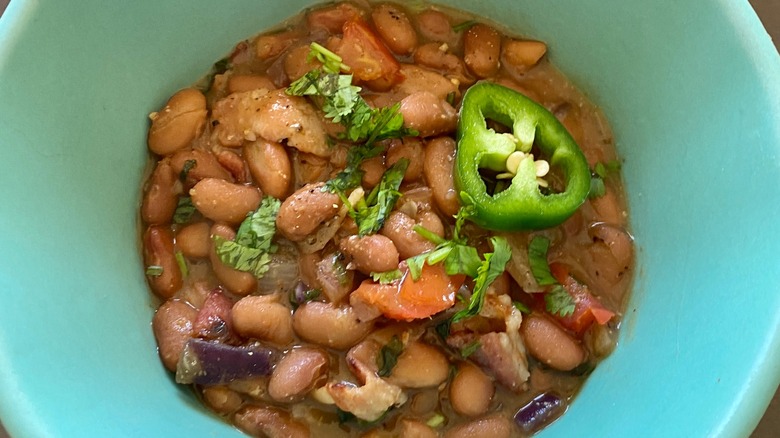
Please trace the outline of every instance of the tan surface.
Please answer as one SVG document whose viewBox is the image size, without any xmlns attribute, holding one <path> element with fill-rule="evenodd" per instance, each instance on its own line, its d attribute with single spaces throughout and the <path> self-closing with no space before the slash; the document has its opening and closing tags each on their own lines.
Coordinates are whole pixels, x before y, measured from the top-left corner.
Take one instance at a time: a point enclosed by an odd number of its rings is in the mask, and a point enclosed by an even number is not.
<svg viewBox="0 0 780 438">
<path fill-rule="evenodd" d="M 780 42 L 780 0 L 750 0 L 750 2 L 758 14 L 776 45 Z M 780 388 L 776 393 L 765 414 L 758 426 L 751 436 L 751 438 L 775 438 L 780 436 Z M 0 16 L 10 1 L 8 0 L 0 0 Z M 2 429 L 0 424 L 0 438 L 8 438 L 7 433 Z"/>
</svg>

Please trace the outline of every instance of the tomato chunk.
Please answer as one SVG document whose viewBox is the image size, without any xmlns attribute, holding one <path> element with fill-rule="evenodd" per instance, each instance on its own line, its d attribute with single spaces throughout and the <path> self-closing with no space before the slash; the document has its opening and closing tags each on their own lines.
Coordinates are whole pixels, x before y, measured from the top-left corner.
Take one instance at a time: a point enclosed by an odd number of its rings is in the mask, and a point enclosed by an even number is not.
<svg viewBox="0 0 780 438">
<path fill-rule="evenodd" d="M 381 79 L 396 83 L 402 78 L 400 74 L 400 64 L 372 30 L 362 21 L 353 20 L 345 23 L 343 27 L 343 37 L 340 45 L 336 50 L 337 54 L 342 57 L 343 62 L 350 67 L 355 78 L 364 81 L 371 81 Z"/>
<path fill-rule="evenodd" d="M 587 286 L 577 281 L 574 277 L 569 274 L 568 270 L 564 265 L 557 263 L 552 263 L 550 266 L 551 273 L 572 297 L 575 303 L 575 309 L 573 313 L 564 317 L 557 315 L 553 315 L 564 327 L 572 331 L 578 335 L 581 335 L 595 322 L 601 325 L 605 324 L 616 315 L 615 313 L 604 307 L 601 303 L 589 290 Z"/>
<path fill-rule="evenodd" d="M 400 268 L 403 273 L 401 279 L 389 284 L 379 284 L 367 279 L 351 294 L 350 301 L 357 300 L 364 304 L 375 307 L 386 317 L 392 319 L 410 321 L 416 319 L 426 318 L 452 307 L 455 302 L 455 294 L 466 278 L 461 275 L 451 277 L 447 275 L 442 265 L 424 265 L 420 277 L 416 282 L 412 279 L 404 263 Z"/>
</svg>

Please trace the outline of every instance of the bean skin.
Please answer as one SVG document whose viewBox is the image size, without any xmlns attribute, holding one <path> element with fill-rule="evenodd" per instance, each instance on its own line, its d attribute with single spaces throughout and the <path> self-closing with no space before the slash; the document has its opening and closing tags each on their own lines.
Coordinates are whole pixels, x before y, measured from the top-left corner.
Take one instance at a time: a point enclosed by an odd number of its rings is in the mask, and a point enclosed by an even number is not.
<svg viewBox="0 0 780 438">
<path fill-rule="evenodd" d="M 161 273 L 158 275 L 147 275 L 150 287 L 154 293 L 163 298 L 170 298 L 183 286 L 182 274 L 175 255 L 174 240 L 173 234 L 168 227 L 158 226 L 150 226 L 144 234 L 143 242 L 144 254 L 144 263 L 147 268 L 152 266 L 161 268 Z"/>
<path fill-rule="evenodd" d="M 249 294 L 257 289 L 257 281 L 252 273 L 239 271 L 222 263 L 216 252 L 215 244 L 212 240 L 212 246 L 208 256 L 215 275 L 222 285 L 234 294 L 243 296 Z M 227 225 L 221 224 L 214 224 L 211 229 L 211 236 L 218 236 L 228 240 L 233 240 L 235 237 L 235 231 Z"/>
<path fill-rule="evenodd" d="M 427 91 L 422 91 L 410 95 L 404 98 L 400 103 L 399 113 L 403 115 L 405 128 L 412 129 L 418 131 L 421 137 L 429 137 L 454 132 L 457 127 L 457 112 L 450 104 L 431 93 Z"/>
<path fill-rule="evenodd" d="M 409 160 L 408 166 L 403 178 L 404 182 L 416 181 L 422 175 L 424 151 L 420 139 L 408 137 L 400 140 L 395 140 L 391 142 L 386 155 L 386 167 L 390 167 L 404 157 Z"/>
<path fill-rule="evenodd" d="M 274 301 L 274 297 L 268 296 L 248 296 L 241 299 L 234 304 L 231 314 L 234 329 L 242 336 L 267 341 L 279 346 L 289 345 L 293 340 L 292 323 L 290 309 L 278 302 Z"/>
<path fill-rule="evenodd" d="M 482 24 L 475 24 L 468 29 L 464 36 L 464 61 L 469 70 L 476 76 L 480 78 L 485 78 L 495 75 L 498 70 L 501 50 L 501 36 L 496 30 L 489 26 Z"/>
<path fill-rule="evenodd" d="M 458 370 L 450 385 L 450 399 L 453 408 L 458 414 L 471 417 L 481 415 L 487 412 L 490 406 L 495 390 L 492 380 L 478 367 L 464 361 L 458 368 Z"/>
<path fill-rule="evenodd" d="M 569 371 L 581 364 L 586 359 L 586 354 L 582 346 L 560 327 L 547 317 L 536 314 L 532 314 L 525 317 L 521 326 L 521 332 L 529 353 L 538 360 L 555 369 L 563 371 Z"/>
<path fill-rule="evenodd" d="M 424 238 L 412 229 L 417 225 L 416 221 L 404 213 L 397 211 L 393 211 L 388 217 L 380 233 L 390 239 L 394 244 L 397 251 L 402 259 L 406 259 L 431 250 L 435 248 L 435 244 Z M 443 228 L 441 236 L 443 238 Z"/>
<path fill-rule="evenodd" d="M 176 235 L 176 247 L 181 250 L 184 255 L 189 258 L 204 258 L 208 257 L 209 251 L 211 245 L 210 234 L 210 228 L 207 222 L 198 222 L 186 226 L 180 229 Z"/>
<path fill-rule="evenodd" d="M 158 162 L 154 170 L 149 179 L 148 186 L 142 202 L 141 212 L 143 220 L 148 224 L 153 225 L 158 225 L 170 223 L 176 210 L 181 185 L 176 183 L 178 182 L 177 177 L 168 159 L 166 159 Z"/>
<path fill-rule="evenodd" d="M 438 137 L 427 142 L 425 153 L 424 169 L 424 174 L 427 181 L 432 190 L 434 200 L 439 209 L 447 216 L 454 216 L 457 212 L 460 206 L 457 193 L 454 187 L 453 172 L 456 145 L 454 139 L 447 137 Z"/>
<path fill-rule="evenodd" d="M 180 357 L 187 341 L 193 337 L 193 328 L 198 311 L 184 302 L 175 299 L 167 301 L 160 306 L 153 317 L 152 324 L 153 331 L 158 345 L 158 352 L 163 363 L 168 370 L 175 371 Z"/>
<path fill-rule="evenodd" d="M 355 345 L 369 333 L 373 327 L 373 322 L 360 322 L 351 306 L 338 306 L 316 301 L 310 301 L 300 306 L 293 315 L 293 327 L 296 334 L 304 340 L 321 346 L 341 350 L 345 350 Z"/>
<path fill-rule="evenodd" d="M 205 178 L 197 183 L 190 191 L 193 203 L 200 213 L 204 216 L 216 222 L 225 222 L 231 224 L 239 224 L 245 219 L 247 214 L 257 209 L 262 199 L 262 193 L 254 187 L 241 185 L 214 178 Z"/>
<path fill-rule="evenodd" d="M 389 49 L 398 55 L 408 55 L 413 51 L 417 44 L 417 34 L 408 17 L 402 10 L 395 6 L 390 4 L 382 4 L 375 7 L 371 16 L 377 31 Z"/>
<path fill-rule="evenodd" d="M 271 398 L 278 402 L 289 403 L 300 399 L 304 396 L 327 376 L 329 361 L 328 354 L 319 349 L 308 347 L 291 349 L 277 364 L 268 383 L 268 392 Z"/>
<path fill-rule="evenodd" d="M 323 223 L 336 215 L 343 204 L 338 195 L 322 190 L 324 183 L 316 183 L 306 185 L 294 193 L 282 203 L 276 220 L 278 232 L 290 240 L 296 242 L 304 239 Z"/>
<path fill-rule="evenodd" d="M 292 178 L 291 162 L 284 146 L 278 143 L 260 140 L 246 144 L 243 149 L 243 156 L 255 181 L 263 192 L 278 199 L 284 199 L 289 192 Z"/>
<path fill-rule="evenodd" d="M 374 272 L 383 272 L 390 271 L 397 268 L 399 261 L 399 254 L 395 247 L 392 240 L 385 236 L 378 234 L 361 237 L 353 235 L 340 241 L 339 247 L 342 252 L 350 257 L 356 269 L 368 275 Z"/>
<path fill-rule="evenodd" d="M 442 43 L 454 44 L 457 40 L 457 34 L 452 30 L 452 26 L 447 15 L 439 11 L 429 9 L 420 13 L 417 17 L 418 28 L 424 39 Z"/>
<path fill-rule="evenodd" d="M 445 355 L 437 348 L 422 342 L 413 342 L 408 344 L 401 354 L 388 379 L 390 383 L 406 388 L 421 388 L 436 387 L 446 380 L 450 371 L 449 363 Z"/>
<path fill-rule="evenodd" d="M 186 146 L 202 133 L 206 122 L 207 110 L 206 98 L 201 92 L 193 88 L 188 88 L 179 91 L 171 97 L 163 108 L 157 112 L 151 114 L 152 123 L 148 133 L 148 146 L 151 151 L 159 155 L 169 155 Z"/>
</svg>

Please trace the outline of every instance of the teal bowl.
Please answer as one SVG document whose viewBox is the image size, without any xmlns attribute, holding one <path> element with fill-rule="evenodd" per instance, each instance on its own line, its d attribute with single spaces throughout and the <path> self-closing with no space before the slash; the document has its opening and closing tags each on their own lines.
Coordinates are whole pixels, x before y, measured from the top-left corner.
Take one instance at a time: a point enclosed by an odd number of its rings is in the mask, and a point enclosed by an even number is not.
<svg viewBox="0 0 780 438">
<path fill-rule="evenodd" d="M 507 0 L 448 1 L 550 43 L 552 61 L 599 105 L 611 121 L 620 154 L 625 158 L 624 174 L 638 250 L 637 273 L 617 350 L 594 372 L 567 413 L 539 436 L 640 437 L 747 436 L 756 425 L 780 380 L 780 58 L 747 1 Z M 158 360 L 150 323 L 154 308 L 143 277 L 137 239 L 139 187 L 146 158 L 147 112 L 159 107 L 172 92 L 195 81 L 236 42 L 302 10 L 310 1 L 236 0 L 225 4 L 208 0 L 139 2 L 13 0 L 0 21 L 0 328 L 0 418 L 13 437 L 241 436 L 235 429 L 205 412 L 190 392 L 177 388 Z"/>
</svg>

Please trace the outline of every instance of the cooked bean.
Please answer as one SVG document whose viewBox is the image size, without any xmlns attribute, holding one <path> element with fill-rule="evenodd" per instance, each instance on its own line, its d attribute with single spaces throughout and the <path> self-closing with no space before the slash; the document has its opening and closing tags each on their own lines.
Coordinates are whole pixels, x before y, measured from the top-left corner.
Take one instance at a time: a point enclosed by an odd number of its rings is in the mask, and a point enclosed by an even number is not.
<svg viewBox="0 0 780 438">
<path fill-rule="evenodd" d="M 586 354 L 582 346 L 565 331 L 549 318 L 536 314 L 532 314 L 525 317 L 521 327 L 521 331 L 528 351 L 533 357 L 551 367 L 563 371 L 570 371 L 585 361 Z"/>
<path fill-rule="evenodd" d="M 451 93 L 458 93 L 458 84 L 440 74 L 440 73 L 414 65 L 406 64 L 401 64 L 401 72 L 405 79 L 396 87 L 400 96 L 406 96 L 421 92 L 428 92 L 433 94 L 441 100 L 446 100 Z"/>
<path fill-rule="evenodd" d="M 455 43 L 458 37 L 452 29 L 452 25 L 449 20 L 448 16 L 442 12 L 432 9 L 428 9 L 421 12 L 417 17 L 417 22 L 419 30 L 424 39 L 438 42 Z"/>
<path fill-rule="evenodd" d="M 157 309 L 152 321 L 153 332 L 158 344 L 158 352 L 163 363 L 168 370 L 175 371 L 180 357 L 187 341 L 192 338 L 194 322 L 199 311 L 182 301 L 176 300 L 168 300 Z"/>
<path fill-rule="evenodd" d="M 372 19 L 378 33 L 390 50 L 399 55 L 406 55 L 412 52 L 417 44 L 417 34 L 406 14 L 401 9 L 394 5 L 388 4 L 382 4 L 375 7 L 372 13 Z"/>
<path fill-rule="evenodd" d="M 433 42 L 422 45 L 418 47 L 414 54 L 414 59 L 415 63 L 431 68 L 448 72 L 463 72 L 463 63 L 457 56 L 446 51 L 446 46 L 439 43 Z"/>
<path fill-rule="evenodd" d="M 179 91 L 171 97 L 161 110 L 150 115 L 152 122 L 148 134 L 148 145 L 150 150 L 159 155 L 169 155 L 186 146 L 201 134 L 206 123 L 207 109 L 206 98 L 201 92 L 193 88 L 188 88 Z"/>
<path fill-rule="evenodd" d="M 305 74 L 314 69 L 322 66 L 321 62 L 315 59 L 309 59 L 308 55 L 311 49 L 308 44 L 291 49 L 285 56 L 283 63 L 283 69 L 289 81 L 292 82 L 304 76 Z"/>
<path fill-rule="evenodd" d="M 241 396 L 233 390 L 223 386 L 211 386 L 203 388 L 203 398 L 206 404 L 217 413 L 225 415 L 235 412 L 241 405 L 243 401 Z"/>
<path fill-rule="evenodd" d="M 287 345 L 293 341 L 292 319 L 290 309 L 277 301 L 271 296 L 246 296 L 235 303 L 232 309 L 232 320 L 235 331 L 242 336 L 249 338 L 255 338 L 281 346 Z"/>
<path fill-rule="evenodd" d="M 240 74 L 236 75 L 233 75 L 229 77 L 227 84 L 228 93 L 244 92 L 259 89 L 265 89 L 269 91 L 273 90 L 277 88 L 273 82 L 267 76 L 252 74 Z"/>
<path fill-rule="evenodd" d="M 250 181 L 245 163 L 241 156 L 234 152 L 223 148 L 218 149 L 213 152 L 219 164 L 228 171 L 236 182 L 240 184 L 244 184 Z"/>
<path fill-rule="evenodd" d="M 181 177 L 185 167 L 187 167 L 185 183 L 189 188 L 199 181 L 205 178 L 213 178 L 222 179 L 228 181 L 233 181 L 232 176 L 219 162 L 216 157 L 212 153 L 198 149 L 179 151 L 171 157 L 171 164 L 176 175 Z"/>
<path fill-rule="evenodd" d="M 262 198 L 261 192 L 254 187 L 241 185 L 214 178 L 205 178 L 197 183 L 190 191 L 193 204 L 202 215 L 214 221 L 235 224 L 241 223 L 245 219 L 247 214 L 258 208 Z"/>
<path fill-rule="evenodd" d="M 501 35 L 493 28 L 484 24 L 475 24 L 468 29 L 464 36 L 464 61 L 469 70 L 477 77 L 482 78 L 492 76 L 498 71 L 501 47 Z"/>
<path fill-rule="evenodd" d="M 234 415 L 233 420 L 234 424 L 241 430 L 250 435 L 258 437 L 279 438 L 308 438 L 310 434 L 308 427 L 303 423 L 293 419 L 288 413 L 276 408 L 263 406 L 251 405 L 243 408 Z"/>
<path fill-rule="evenodd" d="M 322 302 L 312 301 L 300 306 L 293 315 L 293 327 L 296 334 L 306 341 L 322 346 L 340 350 L 344 350 L 354 345 L 367 335 L 373 327 L 373 322 L 360 322 L 351 306 L 336 306 Z"/>
<path fill-rule="evenodd" d="M 450 385 L 450 400 L 453 408 L 458 414 L 466 416 L 476 416 L 481 415 L 487 412 L 495 392 L 495 388 L 491 378 L 487 375 L 478 367 L 465 361 L 459 367 Z"/>
<path fill-rule="evenodd" d="M 324 182 L 330 178 L 329 167 L 329 160 L 323 157 L 318 156 L 297 151 L 292 151 L 292 162 L 293 174 L 295 178 L 294 187 L 298 189 L 307 184 L 313 184 L 319 182 Z"/>
<path fill-rule="evenodd" d="M 510 438 L 513 428 L 513 426 L 510 420 L 502 415 L 498 414 L 494 414 L 459 425 L 449 430 L 444 434 L 444 438 L 482 438 L 486 437 L 495 438 Z"/>
<path fill-rule="evenodd" d="M 317 265 L 322 259 L 322 254 L 319 252 L 312 252 L 314 253 L 301 254 L 298 260 L 299 269 L 301 280 L 305 285 L 313 289 L 316 289 L 321 287 L 317 278 Z"/>
<path fill-rule="evenodd" d="M 268 392 L 271 398 L 279 402 L 288 403 L 298 400 L 320 383 L 327 376 L 329 360 L 327 353 L 319 349 L 304 347 L 291 350 L 279 361 L 275 367 L 268 384 Z"/>
<path fill-rule="evenodd" d="M 247 295 L 257 289 L 257 281 L 253 274 L 246 272 L 242 272 L 224 264 L 216 254 L 215 245 L 212 241 L 212 247 L 209 253 L 209 258 L 215 275 L 222 285 L 231 292 L 237 295 Z M 235 231 L 228 226 L 223 224 L 214 224 L 211 229 L 211 236 L 218 236 L 228 240 L 233 240 L 235 237 Z"/>
<path fill-rule="evenodd" d="M 513 69 L 518 73 L 522 73 L 535 66 L 544 55 L 547 49 L 546 44 L 540 41 L 524 40 L 508 40 L 503 42 L 502 53 L 503 66 Z"/>
<path fill-rule="evenodd" d="M 625 225 L 627 216 L 626 211 L 621 209 L 617 196 L 613 190 L 607 188 L 606 193 L 602 196 L 591 199 L 589 199 L 598 216 L 597 220 L 620 226 Z"/>
<path fill-rule="evenodd" d="M 377 234 L 361 237 L 353 235 L 339 241 L 339 247 L 342 252 L 351 258 L 356 269 L 368 275 L 373 272 L 383 272 L 390 271 L 397 268 L 399 261 L 399 254 L 392 240 L 385 236 Z"/>
<path fill-rule="evenodd" d="M 150 226 L 146 231 L 143 238 L 144 262 L 148 271 L 147 276 L 151 290 L 162 298 L 171 298 L 182 286 L 182 274 L 175 255 L 173 234 L 169 228 L 161 226 Z"/>
<path fill-rule="evenodd" d="M 278 199 L 285 199 L 289 191 L 292 178 L 291 163 L 285 147 L 278 143 L 261 140 L 245 144 L 243 151 L 243 156 L 255 181 L 263 192 Z"/>
<path fill-rule="evenodd" d="M 384 157 L 378 156 L 363 161 L 359 167 L 364 173 L 361 182 L 362 186 L 367 189 L 371 189 L 379 183 L 385 171 Z"/>
<path fill-rule="evenodd" d="M 595 225 L 589 229 L 589 233 L 593 238 L 601 241 L 607 246 L 614 257 L 616 263 L 619 270 L 623 271 L 627 269 L 631 266 L 633 258 L 633 248 L 632 237 L 622 228 L 607 224 L 602 224 Z"/>
<path fill-rule="evenodd" d="M 428 425 L 419 421 L 408 419 L 401 419 L 401 431 L 400 438 L 438 438 L 438 433 Z"/>
<path fill-rule="evenodd" d="M 421 137 L 429 137 L 454 132 L 457 127 L 457 111 L 446 101 L 427 91 L 422 91 L 410 95 L 404 98 L 400 103 L 399 112 L 403 115 L 405 128 L 417 130 Z"/>
<path fill-rule="evenodd" d="M 388 379 L 392 384 L 407 388 L 419 388 L 436 387 L 447 379 L 449 372 L 449 363 L 445 355 L 436 347 L 420 342 L 412 342 L 405 347 Z"/>
<path fill-rule="evenodd" d="M 277 56 L 286 50 L 300 36 L 292 32 L 278 32 L 280 33 L 265 34 L 258 37 L 255 41 L 255 53 L 256 57 L 262 60 L 266 60 Z"/>
<path fill-rule="evenodd" d="M 210 235 L 210 228 L 207 222 L 198 222 L 186 226 L 180 229 L 176 235 L 176 245 L 182 252 L 186 256 L 190 258 L 204 258 L 208 257 L 211 244 Z"/>
<path fill-rule="evenodd" d="M 389 238 L 394 244 L 401 258 L 404 259 L 432 250 L 436 245 L 424 238 L 412 229 L 417 225 L 416 221 L 404 213 L 397 211 L 393 211 L 389 216 L 380 232 L 383 235 Z"/>
<path fill-rule="evenodd" d="M 388 168 L 403 158 L 409 159 L 409 163 L 403 179 L 406 182 L 415 181 L 422 175 L 423 165 L 423 155 L 424 153 L 421 141 L 416 138 L 407 137 L 402 139 L 391 142 L 386 155 L 386 165 Z"/>
<path fill-rule="evenodd" d="M 282 203 L 276 220 L 278 231 L 291 241 L 300 241 L 304 239 L 323 223 L 336 216 L 343 203 L 337 195 L 328 191 L 323 191 L 324 183 L 307 184 L 294 193 Z"/>
<path fill-rule="evenodd" d="M 177 182 L 177 177 L 168 159 L 165 159 L 158 162 L 148 181 L 141 208 L 141 214 L 143 219 L 147 224 L 156 225 L 170 223 L 172 219 L 176 209 L 181 186 Z"/>
<path fill-rule="evenodd" d="M 459 202 L 457 193 L 454 187 L 453 172 L 456 145 L 454 140 L 448 137 L 439 137 L 428 141 L 425 149 L 424 174 L 427 181 L 432 190 L 434 200 L 439 209 L 447 216 L 454 216 L 457 212 L 459 208 Z"/>
<path fill-rule="evenodd" d="M 316 9 L 309 11 L 306 17 L 308 28 L 312 31 L 318 29 L 323 29 L 332 34 L 340 34 L 345 23 L 352 20 L 362 19 L 366 12 L 350 3 L 345 2 L 341 2 L 335 5 Z"/>
</svg>

